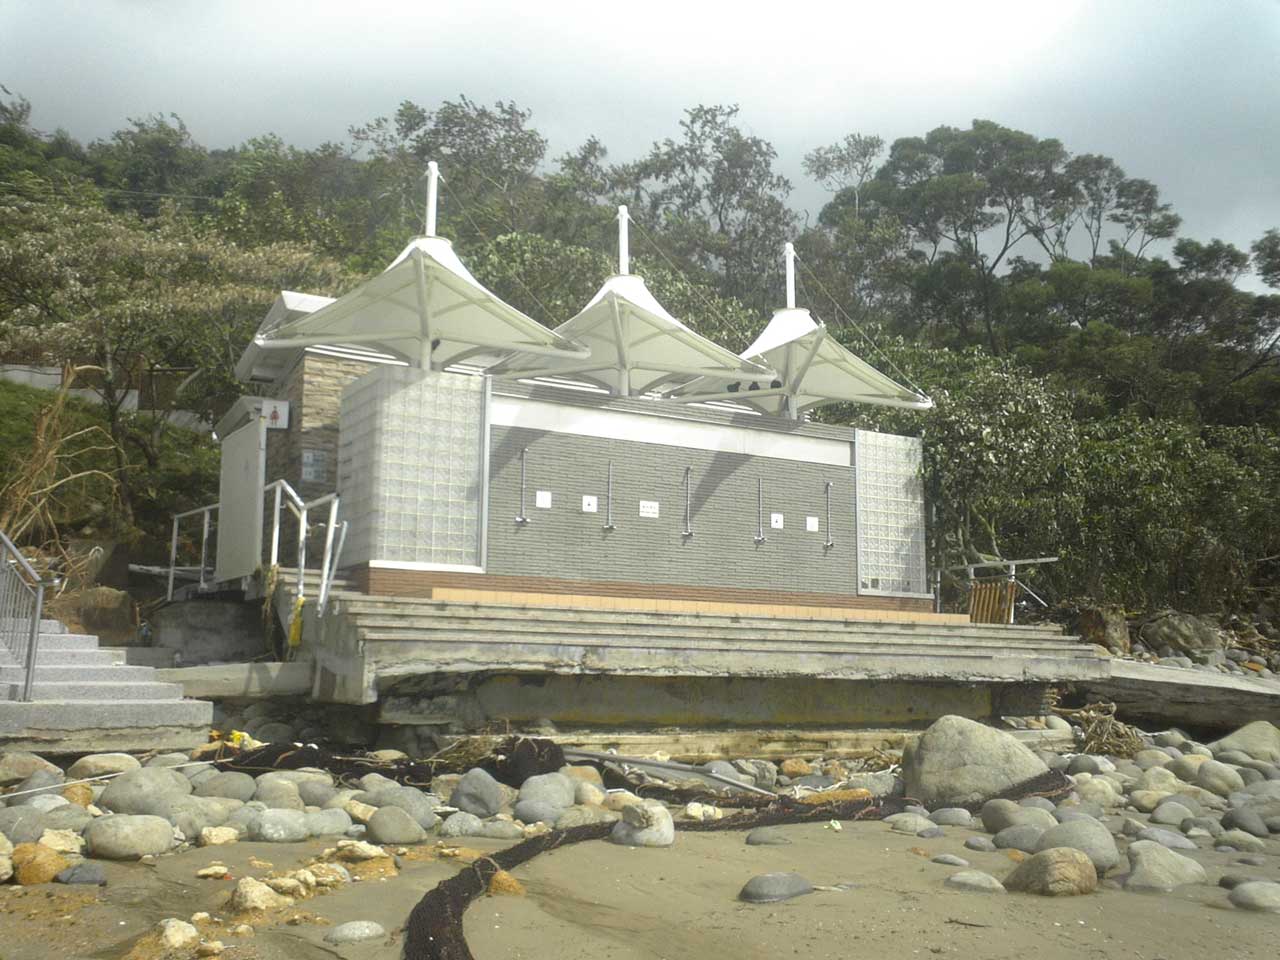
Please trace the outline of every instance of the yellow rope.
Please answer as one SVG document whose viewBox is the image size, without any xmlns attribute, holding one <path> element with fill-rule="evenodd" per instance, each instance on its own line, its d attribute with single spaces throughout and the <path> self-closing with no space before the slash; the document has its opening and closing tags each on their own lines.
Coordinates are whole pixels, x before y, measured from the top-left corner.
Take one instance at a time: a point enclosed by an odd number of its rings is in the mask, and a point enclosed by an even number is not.
<svg viewBox="0 0 1280 960">
<path fill-rule="evenodd" d="M 288 633 L 288 644 L 291 650 L 295 650 L 302 644 L 302 628 L 303 624 L 302 613 L 305 602 L 305 597 L 298 597 L 294 602 L 291 615 Z"/>
</svg>

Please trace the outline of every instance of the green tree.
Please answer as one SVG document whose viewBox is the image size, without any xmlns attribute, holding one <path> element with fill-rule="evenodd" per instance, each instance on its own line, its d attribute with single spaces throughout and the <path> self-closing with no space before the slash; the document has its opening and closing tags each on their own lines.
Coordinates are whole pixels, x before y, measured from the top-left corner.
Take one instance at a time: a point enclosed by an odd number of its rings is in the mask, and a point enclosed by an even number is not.
<svg viewBox="0 0 1280 960">
<path fill-rule="evenodd" d="M 736 124 L 739 107 L 716 105 L 690 108 L 681 122 L 681 137 L 654 144 L 647 157 L 612 170 L 620 193 L 625 194 L 648 232 L 660 231 L 661 243 L 670 246 L 675 259 L 717 278 L 721 293 L 762 310 L 775 303 L 781 272 L 781 249 L 797 230 L 798 218 L 785 204 L 792 184 L 773 169 L 777 153 L 767 141 L 744 133 Z"/>
<path fill-rule="evenodd" d="M 0 352 L 14 352 L 56 363 L 69 362 L 96 368 L 87 382 L 99 396 L 107 428 L 117 448 L 117 465 L 127 520 L 132 521 L 134 504 L 130 449 L 154 466 L 156 455 L 146 433 L 132 431 L 128 404 L 144 373 L 176 367 L 192 374 L 173 404 L 211 417 L 233 396 L 231 368 L 279 289 L 333 290 L 342 275 L 338 268 L 301 247 L 279 243 L 246 250 L 197 230 L 171 207 L 162 207 L 157 217 L 145 222 L 130 214 L 115 214 L 100 205 L 54 203 L 37 200 L 9 200 L 0 207 L 0 218 L 13 232 L 0 239 Z"/>
</svg>

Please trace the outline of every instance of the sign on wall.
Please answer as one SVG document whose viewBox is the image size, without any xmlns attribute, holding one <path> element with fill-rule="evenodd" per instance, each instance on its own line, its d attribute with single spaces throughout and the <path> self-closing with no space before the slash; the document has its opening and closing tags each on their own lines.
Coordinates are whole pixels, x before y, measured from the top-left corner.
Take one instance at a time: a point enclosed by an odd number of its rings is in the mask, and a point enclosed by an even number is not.
<svg viewBox="0 0 1280 960">
<path fill-rule="evenodd" d="M 261 417 L 266 423 L 267 429 L 287 429 L 289 425 L 289 402 L 285 400 L 262 398 Z"/>
<path fill-rule="evenodd" d="M 321 483 L 326 481 L 330 478 L 332 457 L 328 451 L 308 449 L 302 450 L 301 479 L 303 483 Z"/>
</svg>

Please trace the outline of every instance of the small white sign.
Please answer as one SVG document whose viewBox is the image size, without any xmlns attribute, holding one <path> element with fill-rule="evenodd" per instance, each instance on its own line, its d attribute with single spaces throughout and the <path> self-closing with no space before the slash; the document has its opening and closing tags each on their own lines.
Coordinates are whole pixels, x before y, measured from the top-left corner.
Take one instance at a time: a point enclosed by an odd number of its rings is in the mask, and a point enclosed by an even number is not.
<svg viewBox="0 0 1280 960">
<path fill-rule="evenodd" d="M 552 506 L 552 491 L 538 490 L 535 495 L 535 507 L 543 509 L 550 509 Z"/>
<path fill-rule="evenodd" d="M 594 513 L 598 512 L 598 504 L 597 497 L 592 495 L 582 495 L 582 513 Z"/>
<path fill-rule="evenodd" d="M 302 453 L 301 470 L 301 478 L 303 482 L 324 482 L 328 477 L 330 462 L 330 456 L 327 451 L 303 449 Z"/>
<path fill-rule="evenodd" d="M 815 516 L 806 516 L 806 532 L 819 532 L 819 518 Z"/>
<path fill-rule="evenodd" d="M 771 513 L 770 518 L 770 525 L 771 529 L 779 530 L 784 529 L 784 515 L 781 513 Z"/>
<path fill-rule="evenodd" d="M 262 399 L 261 417 L 266 421 L 268 429 L 287 429 L 289 425 L 289 402 L 284 400 L 270 399 Z"/>
<path fill-rule="evenodd" d="M 660 514 L 659 501 L 640 500 L 639 503 L 639 516 L 647 518 L 658 518 Z"/>
</svg>

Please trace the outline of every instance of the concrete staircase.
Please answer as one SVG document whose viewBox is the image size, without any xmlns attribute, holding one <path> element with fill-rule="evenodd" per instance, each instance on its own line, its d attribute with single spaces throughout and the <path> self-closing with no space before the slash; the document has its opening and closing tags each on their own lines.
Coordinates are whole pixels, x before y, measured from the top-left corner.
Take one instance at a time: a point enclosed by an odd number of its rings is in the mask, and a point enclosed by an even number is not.
<svg viewBox="0 0 1280 960">
<path fill-rule="evenodd" d="M 66 753 L 124 749 L 131 750 L 162 748 L 187 749 L 205 741 L 212 718 L 212 703 L 184 699 L 181 685 L 159 682 L 152 667 L 119 665 L 111 651 L 100 648 L 96 636 L 72 634 L 58 621 L 44 620 L 41 625 L 31 702 L 21 702 L 24 668 L 0 652 L 0 748 Z"/>
<path fill-rule="evenodd" d="M 756 677 L 1012 684 L 1044 684 L 1108 676 L 1110 660 L 1056 626 L 1015 626 L 863 619 L 842 620 L 590 609 L 567 600 L 563 606 L 523 605 L 518 600 L 478 603 L 363 595 L 341 582 L 334 585 L 327 616 L 318 619 L 312 611 L 305 619 L 303 653 L 317 660 L 317 691 L 323 698 L 352 703 L 372 703 L 382 691 L 406 678 L 447 674 L 604 674 L 626 677 Z"/>
</svg>

